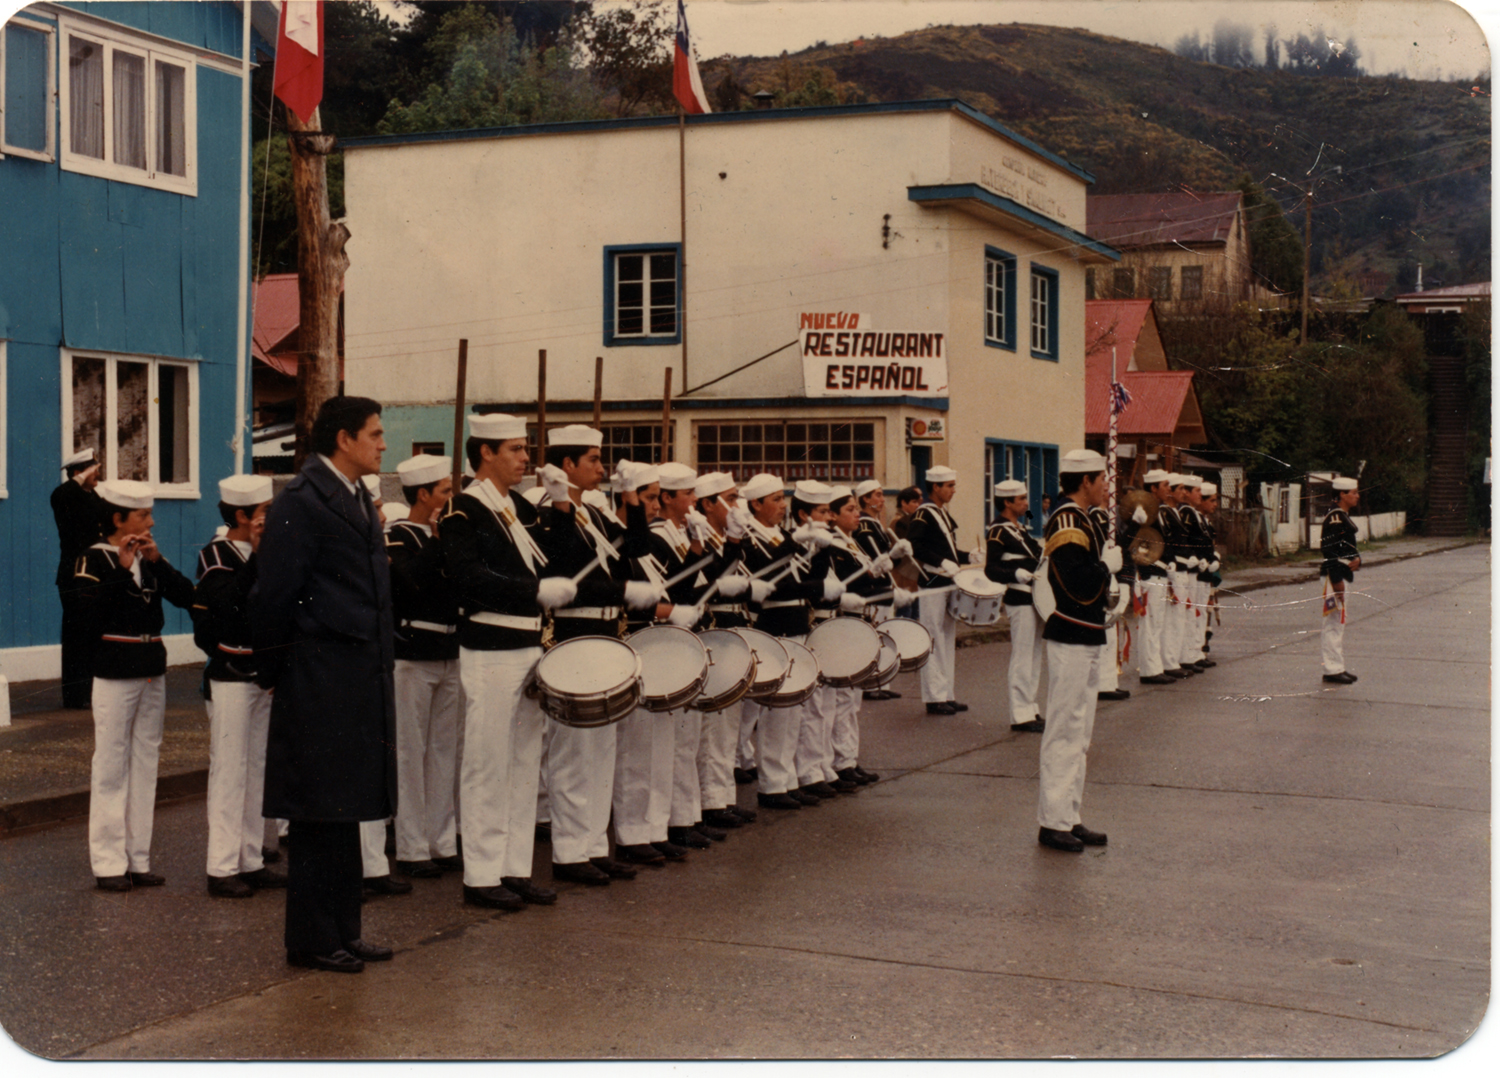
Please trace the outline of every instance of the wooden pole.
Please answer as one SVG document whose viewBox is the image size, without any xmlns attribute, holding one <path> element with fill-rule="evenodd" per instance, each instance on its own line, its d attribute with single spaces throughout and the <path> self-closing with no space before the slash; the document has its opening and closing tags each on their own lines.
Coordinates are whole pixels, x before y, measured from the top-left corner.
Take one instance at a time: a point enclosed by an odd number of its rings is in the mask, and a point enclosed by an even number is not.
<svg viewBox="0 0 1500 1078">
<path fill-rule="evenodd" d="M 544 459 L 546 444 L 546 370 L 547 354 L 546 349 L 539 349 L 537 418 L 537 454 L 534 466 L 539 469 Z"/>
<path fill-rule="evenodd" d="M 594 386 L 594 397 L 593 424 L 596 429 L 602 429 L 602 393 L 603 357 L 599 355 L 596 359 Z"/>
<path fill-rule="evenodd" d="M 1309 304 L 1311 231 L 1312 181 L 1310 180 L 1305 202 L 1304 278 L 1302 293 L 1300 338 L 1299 345 L 1305 345 L 1307 341 Z"/>
<path fill-rule="evenodd" d="M 664 387 L 662 421 L 661 463 L 665 463 L 670 460 L 671 404 L 673 371 L 671 367 L 666 367 L 664 371 Z"/>
<path fill-rule="evenodd" d="M 298 224 L 299 336 L 294 466 L 298 471 L 308 453 L 308 443 L 314 419 L 323 403 L 338 393 L 339 375 L 338 336 L 338 312 L 342 278 L 349 263 L 344 248 L 350 234 L 344 224 L 331 222 L 325 161 L 336 145 L 335 136 L 322 132 L 320 113 L 316 111 L 306 126 L 288 109 L 289 140 L 293 194 Z"/>
<path fill-rule="evenodd" d="M 468 339 L 460 339 L 458 349 L 457 380 L 456 387 L 452 465 L 453 465 L 453 491 L 455 495 L 461 490 L 463 470 L 463 430 L 466 384 Z"/>
</svg>

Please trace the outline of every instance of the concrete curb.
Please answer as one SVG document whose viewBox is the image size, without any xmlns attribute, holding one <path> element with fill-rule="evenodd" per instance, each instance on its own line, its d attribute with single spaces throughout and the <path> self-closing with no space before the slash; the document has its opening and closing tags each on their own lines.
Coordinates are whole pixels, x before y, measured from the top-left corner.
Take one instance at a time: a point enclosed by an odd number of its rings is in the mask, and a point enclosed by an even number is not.
<svg viewBox="0 0 1500 1078">
<path fill-rule="evenodd" d="M 1467 539 L 1450 545 L 1433 549 L 1403 554 L 1399 553 L 1368 560 L 1362 560 L 1362 569 L 1434 555 L 1477 545 L 1485 545 L 1489 541 L 1482 539 Z M 1315 581 L 1319 579 L 1321 574 L 1315 569 L 1282 579 L 1251 581 L 1232 589 L 1233 593 L 1240 594 L 1267 588 Z"/>
</svg>

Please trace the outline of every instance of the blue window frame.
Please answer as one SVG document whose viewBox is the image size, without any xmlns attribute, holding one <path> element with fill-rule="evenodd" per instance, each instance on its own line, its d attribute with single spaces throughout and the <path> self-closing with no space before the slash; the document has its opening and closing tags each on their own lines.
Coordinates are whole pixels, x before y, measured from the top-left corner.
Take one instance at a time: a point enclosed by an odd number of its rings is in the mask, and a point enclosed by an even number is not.
<svg viewBox="0 0 1500 1078">
<path fill-rule="evenodd" d="M 1056 271 L 1032 263 L 1030 275 L 1030 345 L 1032 357 L 1056 361 L 1059 356 L 1058 332 L 1059 328 L 1058 309 L 1058 292 L 1059 276 Z"/>
<path fill-rule="evenodd" d="M 636 345 L 668 345 L 680 343 L 683 312 L 681 244 L 676 243 L 605 246 L 604 251 L 604 343 L 606 347 Z"/>
<path fill-rule="evenodd" d="M 1058 446 L 1050 444 L 1020 442 L 986 437 L 986 490 L 992 492 L 995 484 L 1007 479 L 1014 479 L 1026 483 L 1031 517 L 1027 527 L 1035 536 L 1041 536 L 1045 520 L 1041 507 L 1043 496 L 1051 496 L 1054 508 L 1058 500 Z M 986 497 L 985 521 L 987 526 L 998 519 L 995 497 Z"/>
<path fill-rule="evenodd" d="M 984 343 L 988 346 L 1002 348 L 1014 351 L 1016 346 L 1016 258 L 1008 252 L 986 245 L 984 259 Z"/>
</svg>

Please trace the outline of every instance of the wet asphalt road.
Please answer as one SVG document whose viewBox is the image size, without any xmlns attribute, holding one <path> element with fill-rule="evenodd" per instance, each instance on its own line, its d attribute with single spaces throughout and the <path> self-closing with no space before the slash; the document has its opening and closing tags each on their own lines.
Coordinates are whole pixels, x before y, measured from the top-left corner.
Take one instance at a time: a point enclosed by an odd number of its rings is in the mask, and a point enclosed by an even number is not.
<svg viewBox="0 0 1500 1078">
<path fill-rule="evenodd" d="M 897 680 L 904 699 L 865 706 L 863 763 L 886 776 L 876 787 L 809 811 L 773 814 L 690 860 L 596 890 L 561 884 L 557 906 L 496 915 L 460 905 L 458 877 L 416 882 L 412 896 L 374 899 L 365 908 L 365 937 L 397 946 L 396 960 L 353 977 L 293 970 L 282 961 L 280 893 L 234 903 L 204 894 L 202 798 L 159 808 L 153 867 L 169 876 L 168 887 L 112 896 L 93 891 L 82 822 L 0 840 L 0 1022 L 22 1048 L 48 1058 L 573 1058 L 1425 1056 L 1462 1044 L 1484 1013 L 1490 984 L 1490 548 L 1481 546 L 1363 571 L 1345 639 L 1356 686 L 1324 686 L 1318 678 L 1318 587 L 1311 583 L 1230 597 L 1213 645 L 1218 668 L 1178 686 L 1135 688 L 1131 701 L 1100 705 L 1083 815 L 1111 844 L 1075 857 L 1036 846 L 1037 736 L 1011 734 L 1004 708 L 1005 644 L 958 652 L 959 694 L 974 710 L 949 719 L 922 715 L 914 675 Z"/>
</svg>

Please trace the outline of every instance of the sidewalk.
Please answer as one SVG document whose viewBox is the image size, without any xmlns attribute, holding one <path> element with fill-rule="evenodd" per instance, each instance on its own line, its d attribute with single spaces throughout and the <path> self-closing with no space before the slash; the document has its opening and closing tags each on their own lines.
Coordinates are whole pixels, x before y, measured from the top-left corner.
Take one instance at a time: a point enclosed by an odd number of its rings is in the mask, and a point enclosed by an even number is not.
<svg viewBox="0 0 1500 1078">
<path fill-rule="evenodd" d="M 18 683 L 10 687 L 13 725 L 0 730 L 0 837 L 25 828 L 87 815 L 93 738 L 91 713 L 57 707 L 61 692 L 57 680 Z M 206 787 L 209 744 L 209 724 L 199 690 L 202 668 L 196 664 L 171 668 L 167 675 L 167 708 L 158 782 L 158 803 L 202 794 Z M 1317 579 L 1317 560 L 1248 569 L 1226 575 L 1220 593 L 1235 594 Z M 1476 544 L 1482 540 L 1408 537 L 1383 542 L 1363 560 L 1367 568 Z M 963 648 L 1010 640 L 1008 628 L 1004 625 L 960 628 L 957 646 Z"/>
</svg>

